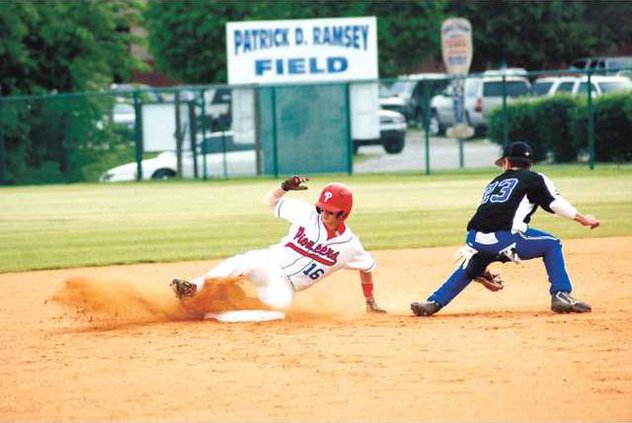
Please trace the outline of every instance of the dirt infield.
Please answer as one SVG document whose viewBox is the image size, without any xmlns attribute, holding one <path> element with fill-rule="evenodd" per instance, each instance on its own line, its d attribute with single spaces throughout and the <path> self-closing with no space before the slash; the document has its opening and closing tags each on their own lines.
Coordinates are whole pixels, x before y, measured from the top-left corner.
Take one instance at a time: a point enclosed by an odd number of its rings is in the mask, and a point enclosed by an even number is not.
<svg viewBox="0 0 632 423">
<path fill-rule="evenodd" d="M 167 284 L 173 276 L 190 278 L 207 271 L 213 261 L 104 267 L 0 275 L 0 311 L 4 327 L 2 331 L 0 420 L 171 420 L 412 421 L 445 419 L 492 420 L 632 420 L 632 237 L 567 241 L 565 251 L 576 295 L 593 305 L 593 313 L 580 315 L 558 315 L 549 311 L 548 285 L 541 261 L 494 266 L 506 279 L 506 288 L 494 294 L 474 283 L 443 311 L 430 318 L 414 318 L 408 308 L 411 301 L 425 298 L 451 272 L 454 247 L 374 252 L 379 264 L 376 274 L 376 298 L 389 315 L 366 315 L 359 280 L 355 272 L 340 272 L 299 295 L 284 321 L 231 324 L 194 320 L 180 309 Z M 211 294 L 230 298 L 238 287 Z"/>
</svg>

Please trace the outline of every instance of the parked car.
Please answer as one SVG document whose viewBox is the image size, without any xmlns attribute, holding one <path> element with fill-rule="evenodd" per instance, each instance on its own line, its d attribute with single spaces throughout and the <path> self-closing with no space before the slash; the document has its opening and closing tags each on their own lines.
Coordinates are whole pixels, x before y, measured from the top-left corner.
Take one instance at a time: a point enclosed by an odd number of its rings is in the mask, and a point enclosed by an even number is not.
<svg viewBox="0 0 632 423">
<path fill-rule="evenodd" d="M 206 155 L 199 137 L 198 142 L 197 166 L 199 177 L 203 176 L 204 160 L 206 158 L 207 177 L 240 176 L 253 176 L 257 174 L 256 151 L 253 144 L 235 144 L 232 139 L 232 132 L 228 131 L 224 133 L 214 133 L 207 137 Z M 177 176 L 177 157 L 174 151 L 161 152 L 157 157 L 141 160 L 143 180 L 160 179 L 168 179 Z M 108 170 L 101 175 L 100 182 L 116 182 L 135 181 L 137 177 L 137 162 L 131 162 Z M 194 178 L 194 164 L 193 153 L 189 150 L 184 150 L 182 154 L 182 178 Z"/>
<path fill-rule="evenodd" d="M 135 124 L 135 110 L 133 105 L 126 102 L 117 101 L 114 106 L 112 113 L 112 122 L 116 125 L 126 128 L 133 131 Z"/>
<path fill-rule="evenodd" d="M 403 114 L 395 111 L 380 109 L 379 112 L 380 138 L 376 139 L 362 140 L 353 140 L 353 153 L 357 153 L 360 147 L 366 145 L 382 145 L 385 151 L 389 154 L 396 154 L 401 152 L 405 145 L 405 138 L 407 127 L 406 120 Z"/>
<path fill-rule="evenodd" d="M 551 96 L 556 94 L 565 93 L 573 95 L 587 95 L 588 89 L 588 76 L 548 76 L 546 77 L 541 77 L 535 80 L 532 86 L 532 94 L 536 96 Z M 590 77 L 591 83 L 591 88 L 593 96 L 598 96 L 607 93 L 632 90 L 632 81 L 624 76 L 615 76 L 593 75 Z"/>
<path fill-rule="evenodd" d="M 423 73 L 419 74 L 405 75 L 394 81 L 384 82 L 380 84 L 380 107 L 384 109 L 398 112 L 404 115 L 409 127 L 423 127 L 424 105 L 425 101 L 429 102 L 432 97 L 446 88 L 450 81 L 449 75 L 442 73 Z M 427 93 L 424 93 L 424 87 L 427 87 Z M 428 96 L 427 100 L 424 98 L 424 94 Z"/>
<path fill-rule="evenodd" d="M 505 90 L 508 101 L 512 101 L 516 98 L 529 95 L 531 91 L 531 84 L 526 76 L 527 72 L 522 69 L 507 69 L 502 71 L 486 71 L 482 75 L 466 78 L 464 90 L 465 123 L 479 132 L 486 129 L 487 124 L 486 117 L 491 109 L 502 104 L 503 86 L 503 71 L 505 80 Z M 429 132 L 433 135 L 438 135 L 455 124 L 453 105 L 453 86 L 451 83 L 444 91 L 432 98 L 431 103 L 431 116 Z"/>
<path fill-rule="evenodd" d="M 628 69 L 632 68 L 632 56 L 619 56 L 617 57 L 584 57 L 573 60 L 569 68 L 571 70 L 578 70 L 585 71 L 590 70 L 603 72 L 606 74 L 613 74 L 622 69 Z"/>
<path fill-rule="evenodd" d="M 143 99 L 143 101 L 160 102 L 164 101 L 164 97 L 160 90 L 145 84 L 135 83 L 128 84 L 111 84 L 110 88 L 114 93 L 120 94 L 119 99 L 126 99 L 131 102 L 133 92 L 137 91 Z"/>
</svg>

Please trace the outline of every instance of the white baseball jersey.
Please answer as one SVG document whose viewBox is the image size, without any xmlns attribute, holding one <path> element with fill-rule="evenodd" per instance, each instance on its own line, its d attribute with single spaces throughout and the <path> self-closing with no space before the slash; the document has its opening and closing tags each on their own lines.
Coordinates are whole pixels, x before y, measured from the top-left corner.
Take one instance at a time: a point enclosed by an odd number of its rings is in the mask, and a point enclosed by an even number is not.
<svg viewBox="0 0 632 423">
<path fill-rule="evenodd" d="M 205 274 L 192 281 L 200 290 L 208 278 L 236 277 L 244 276 L 257 287 L 259 297 L 265 304 L 278 309 L 284 309 L 290 306 L 296 291 L 306 289 L 328 275 L 342 268 L 360 270 L 368 272 L 372 271 L 376 265 L 372 256 L 364 250 L 359 240 L 348 227 L 340 234 L 328 240 L 326 228 L 314 206 L 302 201 L 288 198 L 280 200 L 275 209 L 276 215 L 289 221 L 292 225 L 288 233 L 280 242 L 265 249 L 251 251 L 233 256 L 221 262 Z"/>
<path fill-rule="evenodd" d="M 327 240 L 327 230 L 314 205 L 293 198 L 282 198 L 276 206 L 275 215 L 289 221 L 292 225 L 287 235 L 277 244 L 270 247 L 283 271 L 296 291 L 306 289 L 330 274 L 342 268 L 371 272 L 375 268 L 376 264 L 371 254 L 365 251 L 358 237 L 346 226 L 344 232 Z"/>
</svg>

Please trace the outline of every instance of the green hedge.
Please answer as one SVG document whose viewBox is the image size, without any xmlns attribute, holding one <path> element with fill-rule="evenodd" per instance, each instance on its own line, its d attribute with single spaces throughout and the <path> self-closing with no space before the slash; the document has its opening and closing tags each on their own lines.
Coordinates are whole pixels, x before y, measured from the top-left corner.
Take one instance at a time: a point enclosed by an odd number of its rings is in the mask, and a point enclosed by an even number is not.
<svg viewBox="0 0 632 423">
<path fill-rule="evenodd" d="M 557 162 L 571 162 L 577 160 L 578 155 L 585 154 L 588 150 L 588 107 L 586 98 L 572 97 L 568 95 L 558 95 L 536 100 L 529 99 L 507 105 L 508 129 L 508 137 L 510 141 L 521 140 L 529 142 L 534 150 L 534 160 L 539 161 L 550 158 Z M 597 161 L 613 162 L 631 161 L 632 157 L 632 95 L 628 93 L 603 95 L 594 99 L 592 105 L 594 116 L 595 157 Z M 501 108 L 495 108 L 489 115 L 489 139 L 496 143 L 503 144 L 503 114 Z"/>
</svg>

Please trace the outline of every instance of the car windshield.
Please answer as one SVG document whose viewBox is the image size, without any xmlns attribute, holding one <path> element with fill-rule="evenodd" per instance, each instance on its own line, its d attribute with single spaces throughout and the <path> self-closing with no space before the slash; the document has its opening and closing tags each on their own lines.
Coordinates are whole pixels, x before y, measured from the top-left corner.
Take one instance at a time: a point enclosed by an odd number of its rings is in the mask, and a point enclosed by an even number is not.
<svg viewBox="0 0 632 423">
<path fill-rule="evenodd" d="M 599 87 L 600 86 L 603 93 L 622 91 L 628 90 L 632 90 L 632 81 L 614 81 L 612 82 L 603 82 L 599 83 Z"/>
<path fill-rule="evenodd" d="M 579 59 L 574 61 L 573 60 L 571 67 L 573 67 L 579 69 L 583 69 L 587 67 L 588 60 L 586 59 Z"/>
<path fill-rule="evenodd" d="M 521 81 L 505 81 L 506 91 L 506 96 L 513 97 L 525 95 L 529 93 L 529 87 L 525 82 Z M 495 82 L 491 81 L 487 81 L 484 85 L 483 92 L 483 97 L 502 97 L 503 93 L 503 85 L 502 81 Z"/>
<path fill-rule="evenodd" d="M 380 97 L 384 98 L 387 97 L 398 96 L 404 98 L 410 97 L 411 92 L 412 92 L 415 85 L 415 81 L 396 81 L 392 83 L 384 83 L 380 85 Z"/>
<path fill-rule="evenodd" d="M 616 59 L 611 59 L 609 63 L 610 68 L 616 69 L 631 68 L 632 68 L 632 58 L 620 58 Z"/>
<path fill-rule="evenodd" d="M 114 107 L 114 113 L 117 114 L 135 114 L 135 110 L 133 106 L 125 103 L 116 103 Z"/>
<path fill-rule="evenodd" d="M 537 96 L 542 95 L 546 95 L 549 91 L 551 87 L 553 84 L 552 82 L 536 81 L 532 86 L 532 94 Z"/>
</svg>

